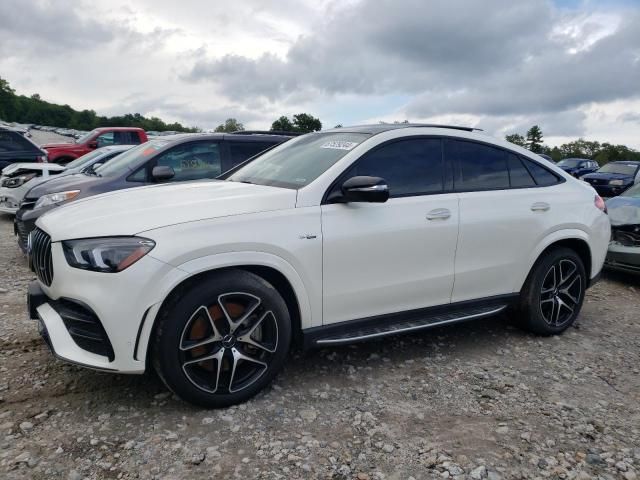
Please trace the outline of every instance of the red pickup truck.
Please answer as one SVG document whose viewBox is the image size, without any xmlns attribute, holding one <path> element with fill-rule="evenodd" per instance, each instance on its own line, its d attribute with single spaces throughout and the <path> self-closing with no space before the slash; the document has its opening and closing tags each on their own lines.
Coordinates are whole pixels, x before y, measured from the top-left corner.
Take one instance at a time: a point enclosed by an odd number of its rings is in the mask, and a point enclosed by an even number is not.
<svg viewBox="0 0 640 480">
<path fill-rule="evenodd" d="M 95 129 L 79 139 L 74 143 L 45 144 L 41 146 L 48 153 L 48 161 L 53 163 L 64 164 L 76 159 L 97 148 L 113 145 L 135 145 L 146 142 L 148 139 L 144 130 L 140 128 L 126 127 L 103 127 Z"/>
</svg>

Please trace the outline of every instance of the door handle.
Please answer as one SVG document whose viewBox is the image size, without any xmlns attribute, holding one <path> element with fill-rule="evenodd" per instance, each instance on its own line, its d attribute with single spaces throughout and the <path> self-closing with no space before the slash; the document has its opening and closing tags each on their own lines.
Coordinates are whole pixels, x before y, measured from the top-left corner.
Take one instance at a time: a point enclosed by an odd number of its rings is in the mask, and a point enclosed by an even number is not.
<svg viewBox="0 0 640 480">
<path fill-rule="evenodd" d="M 445 220 L 451 217 L 451 213 L 449 209 L 443 208 L 438 208 L 440 209 L 435 209 L 427 213 L 426 218 L 428 220 Z"/>
<path fill-rule="evenodd" d="M 544 202 L 536 202 L 531 206 L 531 210 L 534 211 L 547 211 L 550 209 L 550 205 L 548 203 Z"/>
</svg>

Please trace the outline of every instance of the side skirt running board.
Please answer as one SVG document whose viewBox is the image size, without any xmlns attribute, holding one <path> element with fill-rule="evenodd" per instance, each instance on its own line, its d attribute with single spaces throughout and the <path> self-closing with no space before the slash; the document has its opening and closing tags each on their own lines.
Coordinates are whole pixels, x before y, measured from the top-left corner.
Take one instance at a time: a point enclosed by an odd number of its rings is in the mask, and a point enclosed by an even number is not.
<svg viewBox="0 0 640 480">
<path fill-rule="evenodd" d="M 486 301 L 476 302 L 465 302 L 461 304 L 444 307 L 432 308 L 375 317 L 368 319 L 350 321 L 318 327 L 303 331 L 304 347 L 306 349 L 360 342 L 392 335 L 403 334 L 439 326 L 483 318 L 495 315 L 505 310 L 516 296 L 503 296 Z"/>
</svg>

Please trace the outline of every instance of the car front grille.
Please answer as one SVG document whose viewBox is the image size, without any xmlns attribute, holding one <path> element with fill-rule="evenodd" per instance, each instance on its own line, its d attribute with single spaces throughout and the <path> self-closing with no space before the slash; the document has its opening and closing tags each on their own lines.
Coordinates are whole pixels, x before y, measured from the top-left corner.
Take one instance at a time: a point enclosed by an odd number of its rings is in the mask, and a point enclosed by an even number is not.
<svg viewBox="0 0 640 480">
<path fill-rule="evenodd" d="M 608 185 L 609 181 L 610 180 L 598 179 L 587 179 L 588 182 L 592 185 Z"/>
<path fill-rule="evenodd" d="M 108 357 L 111 362 L 115 359 L 114 351 L 106 332 L 97 315 L 88 307 L 78 302 L 62 298 L 56 301 L 50 301 L 49 303 L 60 316 L 71 337 L 80 348 L 95 354 Z"/>
<path fill-rule="evenodd" d="M 18 237 L 18 241 L 19 245 L 23 252 L 27 251 L 28 236 L 29 232 L 25 224 L 19 220 L 15 220 L 15 224 L 16 228 L 15 230 Z"/>
<path fill-rule="evenodd" d="M 30 259 L 33 270 L 40 281 L 47 286 L 51 285 L 54 275 L 51 248 L 51 238 L 47 233 L 37 227 L 29 236 L 30 247 L 29 250 Z"/>
<path fill-rule="evenodd" d="M 640 226 L 636 226 L 634 227 L 620 228 L 612 227 L 612 240 L 624 246 L 640 247 Z"/>
</svg>

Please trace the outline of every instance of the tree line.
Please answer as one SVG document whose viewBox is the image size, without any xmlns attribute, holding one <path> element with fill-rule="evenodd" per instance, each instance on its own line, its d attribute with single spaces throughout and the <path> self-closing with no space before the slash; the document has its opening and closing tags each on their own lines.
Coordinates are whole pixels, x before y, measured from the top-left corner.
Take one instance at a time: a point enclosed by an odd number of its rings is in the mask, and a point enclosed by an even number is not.
<svg viewBox="0 0 640 480">
<path fill-rule="evenodd" d="M 61 105 L 48 102 L 42 99 L 38 93 L 34 94 L 29 97 L 22 95 L 17 95 L 8 82 L 0 77 L 0 119 L 9 122 L 25 123 L 81 130 L 91 130 L 97 127 L 119 126 L 136 127 L 142 128 L 148 131 L 163 131 L 196 132 L 197 128 L 186 127 L 179 123 L 167 123 L 156 117 L 147 118 L 138 113 L 110 117 L 97 115 L 94 110 L 86 110 L 78 111 L 67 105 Z"/>
<path fill-rule="evenodd" d="M 581 158 L 593 160 L 599 163 L 601 166 L 609 162 L 623 160 L 635 160 L 640 161 L 640 152 L 620 144 L 613 144 L 606 142 L 588 141 L 582 138 L 558 146 L 552 147 L 544 144 L 543 139 L 543 133 L 539 126 L 534 125 L 527 131 L 526 136 L 516 133 L 508 135 L 504 138 L 510 142 L 528 149 L 535 153 L 548 155 L 556 162 L 562 159 L 569 158 Z"/>
<path fill-rule="evenodd" d="M 291 119 L 286 116 L 281 116 L 272 123 L 270 131 L 281 131 L 301 133 L 308 133 L 322 130 L 322 124 L 320 120 L 312 115 L 306 113 L 294 114 Z M 217 132 L 224 132 L 229 133 L 237 131 L 245 131 L 244 124 L 233 118 L 228 118 L 225 122 L 217 126 L 214 131 Z"/>
</svg>

